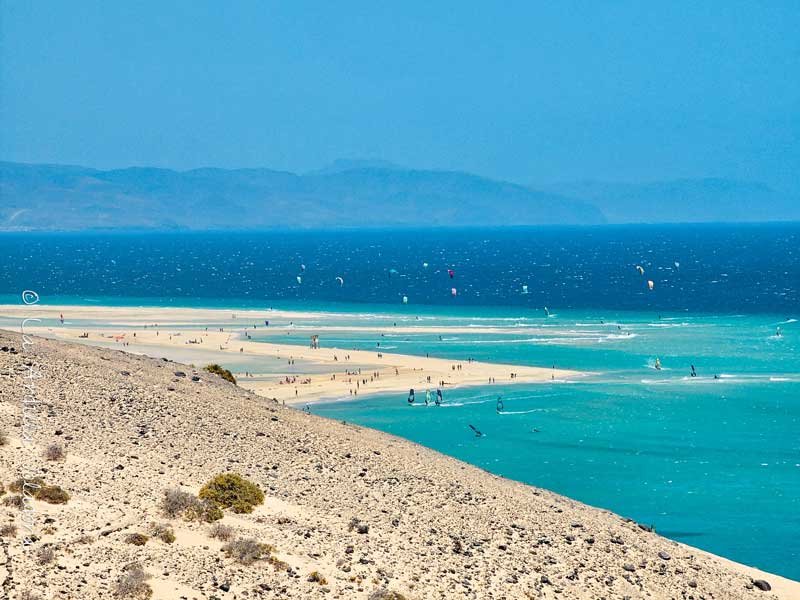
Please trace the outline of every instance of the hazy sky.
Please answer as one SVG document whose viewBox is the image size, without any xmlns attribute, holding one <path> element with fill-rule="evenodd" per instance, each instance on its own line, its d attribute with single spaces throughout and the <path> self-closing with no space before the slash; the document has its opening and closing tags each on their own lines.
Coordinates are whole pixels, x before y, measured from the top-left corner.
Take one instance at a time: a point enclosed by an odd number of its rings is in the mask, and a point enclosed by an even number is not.
<svg viewBox="0 0 800 600">
<path fill-rule="evenodd" d="M 392 2 L 215 2 L 47 2 L 0 0 L 0 159 L 29 162 L 59 162 L 101 167 L 152 165 L 182 169 L 203 166 L 238 167 L 264 166 L 295 171 L 314 170 L 337 158 L 379 158 L 410 166 L 462 170 L 529 183 L 579 179 L 630 180 L 712 176 L 764 181 L 782 190 L 800 190 L 800 1 L 632 2 Z"/>
</svg>

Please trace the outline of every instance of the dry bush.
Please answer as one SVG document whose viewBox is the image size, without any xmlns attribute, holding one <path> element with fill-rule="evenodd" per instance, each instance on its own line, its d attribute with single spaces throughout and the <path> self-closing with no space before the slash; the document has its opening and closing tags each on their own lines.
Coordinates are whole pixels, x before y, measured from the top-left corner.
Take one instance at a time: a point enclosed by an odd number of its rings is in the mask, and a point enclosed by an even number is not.
<svg viewBox="0 0 800 600">
<path fill-rule="evenodd" d="M 131 544 L 137 546 L 144 546 L 149 539 L 147 535 L 140 533 L 133 533 L 128 535 L 124 539 L 125 543 Z"/>
<path fill-rule="evenodd" d="M 83 534 L 72 542 L 74 544 L 91 544 L 95 542 L 95 538 L 88 534 Z"/>
<path fill-rule="evenodd" d="M 194 504 L 185 512 L 184 516 L 187 520 L 194 521 L 200 521 L 210 523 L 220 520 L 224 516 L 221 508 L 216 504 L 208 500 L 204 500 L 194 499 Z"/>
<path fill-rule="evenodd" d="M 4 430 L 0 430 L 0 446 L 6 446 L 9 442 L 8 437 L 5 431 Z"/>
<path fill-rule="evenodd" d="M 235 529 L 227 525 L 220 523 L 215 523 L 212 527 L 209 533 L 210 537 L 224 541 L 228 541 L 232 540 L 235 534 Z"/>
<path fill-rule="evenodd" d="M 173 518 L 181 516 L 185 511 L 196 503 L 197 499 L 192 494 L 183 491 L 177 488 L 166 490 L 165 496 L 162 502 L 162 509 L 166 516 Z"/>
<path fill-rule="evenodd" d="M 223 514 L 220 508 L 212 502 L 199 499 L 193 495 L 176 488 L 165 490 L 165 496 L 162 502 L 162 509 L 165 515 L 172 518 L 182 516 L 188 520 L 197 520 L 210 523 L 218 520 L 222 518 Z"/>
<path fill-rule="evenodd" d="M 380 589 L 373 592 L 369 595 L 368 600 L 407 600 L 406 596 L 403 595 L 398 592 L 384 589 Z"/>
<path fill-rule="evenodd" d="M 23 497 L 18 494 L 3 497 L 2 504 L 5 506 L 16 508 L 21 510 L 24 505 Z"/>
<path fill-rule="evenodd" d="M 369 529 L 369 525 L 363 523 L 359 518 L 353 517 L 350 521 L 348 527 L 348 531 L 356 530 L 360 534 L 364 534 L 368 533 Z"/>
<path fill-rule="evenodd" d="M 173 530 L 168 525 L 156 523 L 151 523 L 149 532 L 151 537 L 159 539 L 168 544 L 172 544 L 176 538 Z"/>
<path fill-rule="evenodd" d="M 115 596 L 125 598 L 134 598 L 144 600 L 152 597 L 152 588 L 146 583 L 149 578 L 140 563 L 136 562 L 126 565 L 123 569 L 123 573 L 118 580 L 114 592 Z"/>
<path fill-rule="evenodd" d="M 327 581 L 325 577 L 317 571 L 312 571 L 314 572 L 310 573 L 307 580 L 310 582 L 315 582 L 321 585 L 326 585 Z"/>
<path fill-rule="evenodd" d="M 267 544 L 263 544 L 258 542 L 252 538 L 233 540 L 221 548 L 229 558 L 233 558 L 238 562 L 245 565 L 249 565 L 257 561 L 270 555 L 274 548 Z"/>
<path fill-rule="evenodd" d="M 55 485 L 47 485 L 38 489 L 34 496 L 37 499 L 52 504 L 66 504 L 70 498 L 69 494 L 59 486 Z"/>
<path fill-rule="evenodd" d="M 31 479 L 18 478 L 7 486 L 10 492 L 22 494 L 24 488 L 28 495 L 35 496 L 39 489 L 45 485 L 44 479 L 41 477 L 35 477 Z"/>
<path fill-rule="evenodd" d="M 49 461 L 63 461 L 66 457 L 66 453 L 63 447 L 59 444 L 51 444 L 45 449 L 44 454 L 44 458 Z"/>
<path fill-rule="evenodd" d="M 27 479 L 19 478 L 9 485 L 9 490 L 15 493 L 24 493 L 36 499 L 52 504 L 66 504 L 70 498 L 69 494 L 58 485 L 46 485 L 42 477 L 36 477 L 31 479 Z"/>
<path fill-rule="evenodd" d="M 36 560 L 39 565 L 44 565 L 52 563 L 55 559 L 55 552 L 50 544 L 39 548 L 36 554 Z"/>
<path fill-rule="evenodd" d="M 7 524 L 0 527 L 0 537 L 15 537 L 17 534 L 17 526 L 13 524 Z"/>
<path fill-rule="evenodd" d="M 272 565 L 276 570 L 281 571 L 286 571 L 290 569 L 290 566 L 286 562 L 282 561 L 273 555 L 271 553 L 265 560 Z"/>
</svg>

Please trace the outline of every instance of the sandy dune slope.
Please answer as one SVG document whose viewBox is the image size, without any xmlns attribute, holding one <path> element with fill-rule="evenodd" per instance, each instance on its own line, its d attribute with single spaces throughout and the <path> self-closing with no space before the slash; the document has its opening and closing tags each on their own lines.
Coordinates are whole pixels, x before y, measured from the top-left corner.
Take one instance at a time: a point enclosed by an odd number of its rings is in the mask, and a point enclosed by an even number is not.
<svg viewBox="0 0 800 600">
<path fill-rule="evenodd" d="M 60 485 L 72 496 L 66 505 L 34 501 L 38 542 L 23 550 L 22 531 L 2 537 L 1 597 L 18 598 L 27 590 L 47 599 L 109 599 L 125 564 L 141 561 L 156 599 L 311 598 L 389 598 L 380 591 L 392 590 L 409 599 L 464 598 L 800 598 L 800 584 L 744 567 L 660 537 L 618 516 L 530 486 L 508 481 L 393 436 L 310 415 L 269 401 L 202 371 L 163 360 L 37 338 L 23 353 L 20 335 L 0 331 L 0 425 L 9 442 L 0 448 L 0 479 L 7 489 L 23 467 L 41 471 L 46 483 Z M 251 515 L 226 512 L 221 522 L 234 528 L 238 535 L 274 545 L 274 560 L 241 565 L 221 552 L 222 542 L 208 536 L 211 525 L 166 517 L 159 506 L 166 489 L 177 486 L 195 493 L 213 474 L 234 470 L 259 484 L 267 498 Z M 42 373 L 35 390 L 39 425 L 30 447 L 21 443 L 23 383 L 31 365 Z M 140 547 L 124 542 L 130 533 L 145 533 L 152 522 L 170 525 L 177 537 L 172 545 L 153 538 Z M 66 461 L 44 461 L 42 451 L 55 441 L 66 447 Z M 0 504 L 2 524 L 19 523 L 19 509 Z M 40 565 L 38 550 L 49 544 L 55 559 Z M 770 582 L 769 593 L 753 587 L 753 579 Z M 325 582 L 308 580 L 315 570 Z"/>
</svg>

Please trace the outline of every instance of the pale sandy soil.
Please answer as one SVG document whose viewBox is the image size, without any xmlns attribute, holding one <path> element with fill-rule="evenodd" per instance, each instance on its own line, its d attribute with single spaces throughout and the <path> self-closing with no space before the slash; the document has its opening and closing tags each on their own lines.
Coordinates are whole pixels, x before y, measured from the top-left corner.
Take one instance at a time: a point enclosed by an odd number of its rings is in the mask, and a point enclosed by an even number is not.
<svg viewBox="0 0 800 600">
<path fill-rule="evenodd" d="M 528 383 L 568 379 L 582 375 L 574 371 L 471 361 L 466 357 L 459 361 L 429 357 L 402 355 L 382 352 L 379 347 L 372 351 L 325 347 L 326 326 L 315 325 L 301 331 L 287 323 L 301 324 L 304 319 L 320 319 L 321 313 L 232 311 L 197 309 L 43 306 L 23 307 L 0 306 L 0 315 L 20 319 L 30 315 L 57 321 L 63 313 L 66 322 L 39 326 L 31 321 L 25 331 L 51 338 L 122 349 L 129 352 L 193 363 L 199 365 L 247 361 L 252 365 L 246 374 L 240 369 L 234 371 L 240 385 L 262 396 L 288 403 L 303 404 L 319 400 L 349 399 L 369 393 L 394 392 L 405 398 L 413 388 L 419 401 L 423 401 L 426 389 L 435 395 L 436 390 L 468 385 Z M 248 341 L 247 334 L 263 333 L 265 328 L 253 329 L 253 324 L 264 323 L 265 318 L 270 320 L 269 334 L 300 337 L 305 341 L 314 333 L 321 335 L 321 347 L 313 350 L 308 346 Z M 480 328 L 428 326 L 400 327 L 388 326 L 357 329 L 373 333 L 379 342 L 381 333 L 401 334 L 423 331 L 430 334 L 450 335 L 455 331 L 483 332 Z M 303 372 L 303 364 L 315 364 L 313 371 Z M 336 326 L 336 331 L 353 331 L 354 327 Z M 288 361 L 295 361 L 290 371 Z"/>
<path fill-rule="evenodd" d="M 47 599 L 109 599 L 124 565 L 137 559 L 148 572 L 155 599 L 364 598 L 385 589 L 415 600 L 447 598 L 715 599 L 800 598 L 800 584 L 729 562 L 656 535 L 623 518 L 537 488 L 506 480 L 409 442 L 382 433 L 310 415 L 263 398 L 192 367 L 144 356 L 38 338 L 22 354 L 20 335 L 0 331 L 0 426 L 8 435 L 8 444 L 0 447 L 0 480 L 7 486 L 24 468 L 43 472 L 46 482 L 60 485 L 72 495 L 67 505 L 53 505 L 34 500 L 38 540 L 25 551 L 20 543 L 21 533 L 2 539 L 0 597 L 21 598 L 29 590 Z M 248 566 L 237 564 L 220 550 L 222 543 L 207 536 L 210 526 L 166 517 L 159 507 L 165 489 L 177 486 L 194 493 L 214 474 L 233 470 L 255 481 L 266 493 L 266 502 L 249 515 L 225 514 L 223 521 L 239 533 L 273 545 L 289 570 L 261 561 Z M 36 389 L 38 425 L 30 446 L 21 444 L 23 379 L 31 365 L 41 372 Z M 173 545 L 151 539 L 142 547 L 125 543 L 123 538 L 155 521 L 173 526 L 177 538 Z M 62 462 L 45 462 L 41 451 L 54 441 L 64 445 L 68 458 Z M 2 523 L 20 523 L 19 509 L 0 504 Z M 55 561 L 41 565 L 34 555 L 45 544 L 54 548 Z M 752 578 L 766 580 L 773 588 L 769 593 L 753 587 Z M 324 575 L 325 584 L 307 581 L 312 570 Z M 361 533 L 349 526 L 354 518 L 368 527 Z"/>
</svg>

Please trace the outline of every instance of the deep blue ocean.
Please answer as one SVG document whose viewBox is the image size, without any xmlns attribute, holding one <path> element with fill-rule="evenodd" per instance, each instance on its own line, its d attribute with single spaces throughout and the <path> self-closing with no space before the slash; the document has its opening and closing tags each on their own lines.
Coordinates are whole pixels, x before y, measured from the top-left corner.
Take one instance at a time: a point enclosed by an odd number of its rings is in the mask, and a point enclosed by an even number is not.
<svg viewBox="0 0 800 600">
<path fill-rule="evenodd" d="M 323 311 L 296 323 L 302 331 L 330 323 L 364 328 L 323 335 L 327 346 L 374 349 L 379 340 L 384 351 L 568 368 L 594 372 L 580 381 L 446 390 L 442 408 L 408 407 L 404 395 L 313 405 L 312 412 L 392 432 L 504 476 L 541 486 L 654 526 L 663 535 L 800 581 L 800 313 L 800 224 L 731 226 L 650 226 L 492 230 L 369 231 L 284 233 L 100 234 L 0 234 L 0 302 L 18 304 L 21 289 L 35 289 L 45 303 L 281 308 Z M 394 325 L 457 326 L 460 333 L 441 336 L 426 332 L 379 336 L 375 329 Z M 266 331 L 255 338 L 305 345 L 306 334 L 272 339 Z M 493 333 L 462 333 L 467 327 L 491 327 Z M 475 425 L 486 435 L 476 439 L 467 425 Z M 496 397 L 503 396 L 505 411 L 496 413 Z M 696 365 L 698 377 L 690 377 L 690 365 Z M 658 356 L 664 369 L 652 368 Z"/>
<path fill-rule="evenodd" d="M 366 231 L 289 233 L 91 234 L 0 234 L 0 293 L 14 293 L 23 287 L 35 287 L 42 296 L 139 297 L 179 304 L 214 300 L 261 306 L 266 301 L 400 304 L 404 295 L 411 305 L 482 306 L 664 310 L 720 313 L 793 311 L 800 302 L 800 224 L 723 226 L 714 225 L 535 228 L 488 230 Z M 653 280 L 653 292 L 648 291 L 647 280 Z"/>
</svg>

